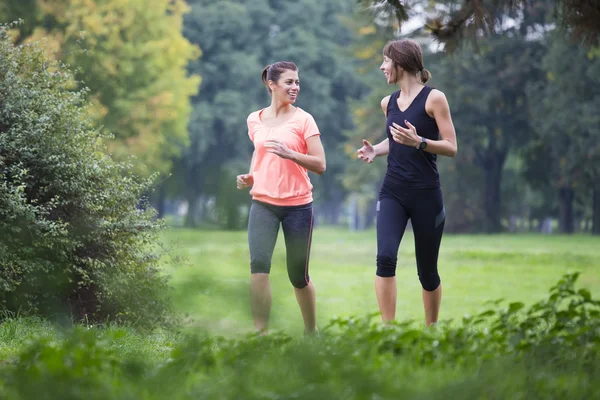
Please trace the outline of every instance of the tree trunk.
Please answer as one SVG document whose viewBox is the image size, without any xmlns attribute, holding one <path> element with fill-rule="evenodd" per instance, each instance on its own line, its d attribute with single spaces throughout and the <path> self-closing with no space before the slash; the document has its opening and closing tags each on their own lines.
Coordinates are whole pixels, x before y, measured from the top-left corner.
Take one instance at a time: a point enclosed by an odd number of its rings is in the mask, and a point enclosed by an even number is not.
<svg viewBox="0 0 600 400">
<path fill-rule="evenodd" d="M 592 217 L 592 235 L 600 235 L 600 187 L 596 187 L 593 191 L 593 204 L 592 208 L 593 212 Z"/>
<path fill-rule="evenodd" d="M 573 210 L 574 190 L 569 187 L 564 187 L 559 189 L 560 214 L 559 225 L 559 229 L 561 233 L 573 233 L 574 229 L 574 215 Z"/>
<path fill-rule="evenodd" d="M 327 224 L 335 226 L 339 225 L 344 201 L 345 192 L 336 186 L 335 187 L 335 182 L 331 182 L 323 181 L 324 184 L 333 186 L 328 189 L 325 194 L 326 200 L 319 202 L 319 214 Z"/>
<path fill-rule="evenodd" d="M 349 226 L 350 230 L 354 231 L 358 230 L 358 200 L 356 192 L 349 195 L 351 196 L 350 197 L 349 221 Z"/>
<path fill-rule="evenodd" d="M 495 156 L 491 156 L 486 166 L 485 171 L 484 207 L 485 215 L 485 231 L 489 233 L 495 233 L 501 231 L 500 215 L 501 211 L 501 182 L 504 157 L 499 155 Z"/>
<path fill-rule="evenodd" d="M 377 211 L 377 206 L 378 200 L 377 196 L 374 200 L 369 203 L 369 206 L 367 210 L 366 209 L 366 214 L 365 229 L 369 229 L 373 227 L 376 221 Z"/>
<path fill-rule="evenodd" d="M 164 185 L 160 185 L 157 189 L 156 198 L 156 208 L 158 216 L 158 218 L 163 218 L 165 214 L 166 202 L 166 197 L 167 191 Z"/>
<path fill-rule="evenodd" d="M 339 224 L 339 219 L 341 212 L 341 205 L 342 205 L 341 201 L 336 201 L 331 204 L 330 212 L 330 216 L 329 223 L 334 226 L 340 225 Z"/>
<path fill-rule="evenodd" d="M 201 195 L 207 191 L 197 172 L 202 170 L 199 168 L 193 168 L 189 167 L 186 172 L 186 183 L 185 198 L 188 204 L 187 214 L 185 215 L 184 226 L 190 228 L 196 228 L 202 220 L 204 208 L 204 200 Z"/>
<path fill-rule="evenodd" d="M 516 216 L 512 215 L 509 218 L 508 224 L 508 228 L 509 232 L 513 232 L 513 233 L 518 231 L 518 220 Z"/>
<path fill-rule="evenodd" d="M 227 218 L 226 229 L 229 230 L 235 230 L 239 229 L 240 223 L 240 219 L 239 210 L 236 204 L 230 204 L 228 208 L 227 209 Z"/>
<path fill-rule="evenodd" d="M 340 211 L 341 206 L 339 202 L 332 201 L 328 201 L 319 207 L 315 207 L 315 211 L 319 211 L 314 214 L 318 214 L 329 225 L 335 225 L 339 224 L 339 217 L 341 210 Z"/>
<path fill-rule="evenodd" d="M 184 226 L 190 228 L 196 227 L 197 226 L 197 222 L 195 217 L 197 213 L 198 203 L 196 199 L 188 197 L 187 199 L 188 203 L 188 208 L 187 213 L 185 217 Z"/>
<path fill-rule="evenodd" d="M 188 204 L 188 208 L 187 213 L 185 217 L 184 226 L 190 228 L 194 228 L 198 226 L 200 222 L 200 218 L 199 217 L 202 213 L 202 209 L 203 205 L 200 200 L 200 196 L 193 191 L 188 191 L 186 198 Z"/>
<path fill-rule="evenodd" d="M 550 234 L 551 234 L 553 230 L 553 226 L 552 223 L 553 221 L 551 217 L 546 217 L 542 219 L 541 233 Z"/>
</svg>

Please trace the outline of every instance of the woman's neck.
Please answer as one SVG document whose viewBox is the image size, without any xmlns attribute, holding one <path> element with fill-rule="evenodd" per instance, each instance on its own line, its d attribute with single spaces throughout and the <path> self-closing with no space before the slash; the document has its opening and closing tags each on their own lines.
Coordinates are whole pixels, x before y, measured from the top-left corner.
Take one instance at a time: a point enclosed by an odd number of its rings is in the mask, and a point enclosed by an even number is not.
<svg viewBox="0 0 600 400">
<path fill-rule="evenodd" d="M 417 77 L 416 75 L 405 75 L 398 84 L 401 91 L 404 95 L 411 97 L 420 91 L 423 86 L 424 86 Z"/>
<path fill-rule="evenodd" d="M 284 115 L 294 110 L 294 107 L 289 103 L 276 100 L 278 99 L 273 98 L 270 107 L 269 105 L 269 110 L 272 115 L 276 117 L 281 116 L 279 115 Z"/>
</svg>

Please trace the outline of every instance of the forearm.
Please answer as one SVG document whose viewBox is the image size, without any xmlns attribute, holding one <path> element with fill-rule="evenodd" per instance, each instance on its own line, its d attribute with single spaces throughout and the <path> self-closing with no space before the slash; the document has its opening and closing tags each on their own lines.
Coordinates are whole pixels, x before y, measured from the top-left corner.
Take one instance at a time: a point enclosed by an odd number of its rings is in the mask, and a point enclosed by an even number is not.
<svg viewBox="0 0 600 400">
<path fill-rule="evenodd" d="M 319 175 L 321 175 L 325 172 L 326 168 L 326 162 L 324 158 L 319 157 L 300 153 L 297 152 L 293 152 L 293 157 L 292 155 L 291 160 L 310 171 Z"/>
<path fill-rule="evenodd" d="M 254 166 L 255 158 L 256 154 L 256 150 L 255 152 L 254 150 L 252 156 L 249 170 L 249 174 L 252 175 Z"/>
<path fill-rule="evenodd" d="M 372 147 L 374 148 L 375 153 L 375 157 L 380 156 L 387 155 L 389 152 L 389 139 L 387 138 L 381 142 Z"/>
<path fill-rule="evenodd" d="M 427 146 L 424 151 L 434 154 L 450 157 L 454 157 L 457 152 L 457 148 L 456 144 L 448 140 L 440 139 L 442 140 L 436 140 L 426 139 Z"/>
</svg>

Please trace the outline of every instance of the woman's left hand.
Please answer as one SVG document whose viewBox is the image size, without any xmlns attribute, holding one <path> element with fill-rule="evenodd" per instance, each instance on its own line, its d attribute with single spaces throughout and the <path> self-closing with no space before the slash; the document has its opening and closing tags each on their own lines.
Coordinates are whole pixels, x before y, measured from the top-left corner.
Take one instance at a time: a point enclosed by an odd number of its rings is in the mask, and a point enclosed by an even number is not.
<svg viewBox="0 0 600 400">
<path fill-rule="evenodd" d="M 284 143 L 277 140 L 266 140 L 264 146 L 269 149 L 268 152 L 275 154 L 280 157 L 286 159 L 292 159 L 295 153 L 287 147 Z"/>
<path fill-rule="evenodd" d="M 405 145 L 418 148 L 421 142 L 421 137 L 417 135 L 416 128 L 409 122 L 405 120 L 405 123 L 408 129 L 402 127 L 395 123 L 392 123 L 392 126 L 390 128 L 390 132 L 395 142 Z"/>
</svg>

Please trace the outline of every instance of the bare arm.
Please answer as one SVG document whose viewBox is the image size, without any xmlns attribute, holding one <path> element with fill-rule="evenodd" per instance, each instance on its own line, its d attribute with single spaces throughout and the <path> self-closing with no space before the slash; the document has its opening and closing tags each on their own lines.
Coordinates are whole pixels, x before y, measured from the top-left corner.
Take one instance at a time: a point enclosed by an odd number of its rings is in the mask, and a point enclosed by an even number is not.
<svg viewBox="0 0 600 400">
<path fill-rule="evenodd" d="M 247 174 L 252 175 L 254 166 L 255 158 L 256 154 L 256 150 L 254 150 L 252 156 L 250 166 L 249 173 Z"/>
<path fill-rule="evenodd" d="M 373 146 L 373 148 L 375 152 L 375 157 L 380 156 L 387 155 L 389 152 L 389 140 L 386 136 L 386 139 L 385 139 L 379 143 Z"/>
<path fill-rule="evenodd" d="M 429 115 L 436 120 L 438 127 L 441 139 L 437 140 L 425 139 L 427 145 L 424 151 L 435 154 L 451 157 L 456 156 L 457 150 L 456 136 L 450 113 L 449 106 L 444 94 L 437 90 L 433 90 L 429 96 L 426 103 L 426 110 Z M 405 145 L 418 148 L 423 138 L 419 136 L 416 129 L 409 121 L 405 121 L 407 128 L 404 128 L 393 122 L 390 131 L 395 141 Z"/>
<path fill-rule="evenodd" d="M 252 187 L 254 182 L 253 177 L 253 172 L 256 153 L 256 150 L 254 150 L 253 153 L 248 174 L 237 175 L 236 180 L 237 188 L 240 189 L 251 187 Z"/>
<path fill-rule="evenodd" d="M 320 139 L 320 136 L 316 135 L 306 139 L 308 150 L 308 154 L 302 154 L 294 151 L 291 160 L 302 166 L 308 170 L 322 176 L 326 169 L 326 163 L 325 152 Z"/>
<path fill-rule="evenodd" d="M 362 140 L 363 147 L 357 150 L 358 158 L 370 164 L 377 156 L 381 156 L 389 154 L 389 140 L 386 133 L 386 138 L 378 144 L 373 145 L 365 139 Z M 385 116 L 387 113 L 387 106 L 389 102 L 391 96 L 387 96 L 382 99 L 380 104 Z"/>
<path fill-rule="evenodd" d="M 325 152 L 320 139 L 320 136 L 316 135 L 308 138 L 306 141 L 308 149 L 308 154 L 304 154 L 291 150 L 281 142 L 276 140 L 269 140 L 265 142 L 265 146 L 269 149 L 268 151 L 286 159 L 289 159 L 294 162 L 312 172 L 321 175 L 326 171 L 326 165 Z"/>
<path fill-rule="evenodd" d="M 386 132 L 386 138 L 381 142 L 373 146 L 375 153 L 375 157 L 389 154 L 389 139 Z M 380 105 L 385 116 L 387 117 L 387 109 L 391 95 L 388 95 L 382 99 Z"/>
<path fill-rule="evenodd" d="M 426 111 L 435 119 L 439 129 L 441 140 L 432 140 L 426 139 L 427 143 L 426 151 L 432 153 L 450 157 L 454 157 L 457 153 L 457 143 L 455 130 L 451 116 L 448 102 L 443 92 L 434 89 L 429 97 L 427 103 L 430 103 L 430 108 L 426 103 Z"/>
</svg>

